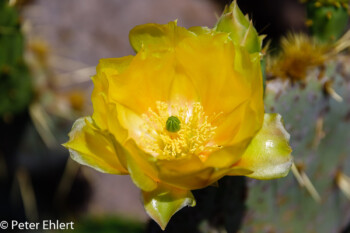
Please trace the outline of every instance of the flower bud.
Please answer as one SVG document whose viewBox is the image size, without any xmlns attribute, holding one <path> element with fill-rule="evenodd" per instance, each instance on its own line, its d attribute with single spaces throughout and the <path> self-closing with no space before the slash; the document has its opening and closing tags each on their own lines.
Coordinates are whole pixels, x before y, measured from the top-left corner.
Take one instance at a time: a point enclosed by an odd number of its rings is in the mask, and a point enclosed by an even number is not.
<svg viewBox="0 0 350 233">
<path fill-rule="evenodd" d="M 239 8 L 236 1 L 233 1 L 230 6 L 226 6 L 224 11 L 214 28 L 215 31 L 220 32 L 224 32 L 229 33 L 229 36 L 235 45 L 239 45 L 245 47 L 249 53 L 261 52 L 262 47 L 262 41 L 265 36 L 259 36 L 251 21 L 246 14 L 245 17 Z"/>
</svg>

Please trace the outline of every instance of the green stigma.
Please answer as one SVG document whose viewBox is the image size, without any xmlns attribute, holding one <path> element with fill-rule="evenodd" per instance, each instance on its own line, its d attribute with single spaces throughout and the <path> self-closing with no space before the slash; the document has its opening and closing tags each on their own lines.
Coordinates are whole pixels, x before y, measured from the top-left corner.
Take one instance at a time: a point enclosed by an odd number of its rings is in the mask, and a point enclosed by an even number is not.
<svg viewBox="0 0 350 233">
<path fill-rule="evenodd" d="M 171 116 L 167 119 L 166 124 L 166 130 L 170 132 L 175 133 L 179 131 L 181 127 L 180 126 L 181 122 L 180 121 L 176 116 Z"/>
</svg>

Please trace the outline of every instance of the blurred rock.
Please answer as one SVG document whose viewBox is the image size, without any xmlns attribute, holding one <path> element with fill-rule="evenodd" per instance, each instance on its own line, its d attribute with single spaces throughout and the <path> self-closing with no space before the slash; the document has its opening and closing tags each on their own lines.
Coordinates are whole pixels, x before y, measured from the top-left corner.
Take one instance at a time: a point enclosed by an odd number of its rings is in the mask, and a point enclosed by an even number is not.
<svg viewBox="0 0 350 233">
<path fill-rule="evenodd" d="M 165 23 L 177 19 L 180 26 L 190 27 L 191 26 L 213 26 L 216 20 L 215 14 L 219 14 L 219 8 L 208 0 L 179 0 L 175 1 L 165 0 L 101 0 L 97 1 L 93 0 L 60 0 L 52 1 L 38 0 L 32 5 L 28 7 L 23 11 L 25 18 L 29 19 L 33 27 L 33 35 L 41 37 L 49 41 L 50 45 L 54 48 L 53 52 L 90 65 L 97 65 L 98 59 L 106 57 L 118 57 L 128 55 L 133 53 L 128 40 L 128 31 L 138 24 L 151 23 Z"/>
<path fill-rule="evenodd" d="M 89 201 L 87 212 L 94 215 L 100 216 L 117 215 L 132 219 L 136 219 L 138 220 L 145 221 L 149 218 L 144 210 L 142 203 L 140 191 L 132 182 L 130 176 L 123 176 L 108 174 L 104 174 L 91 169 L 92 168 L 83 167 L 84 174 L 88 177 L 93 191 L 90 203 Z"/>
</svg>

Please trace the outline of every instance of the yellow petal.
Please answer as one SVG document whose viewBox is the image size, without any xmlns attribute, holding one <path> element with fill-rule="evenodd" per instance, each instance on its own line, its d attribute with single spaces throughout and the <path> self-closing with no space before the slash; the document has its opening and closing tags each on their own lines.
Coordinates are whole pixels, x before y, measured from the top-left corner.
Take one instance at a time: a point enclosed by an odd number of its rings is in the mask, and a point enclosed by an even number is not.
<svg viewBox="0 0 350 233">
<path fill-rule="evenodd" d="M 249 143 L 249 141 L 242 143 L 231 146 L 224 147 L 221 149 L 210 154 L 205 162 L 204 161 L 205 166 L 210 167 L 221 168 L 230 167 L 234 164 L 238 162 L 246 149 L 246 148 Z"/>
<path fill-rule="evenodd" d="M 138 186 L 141 190 L 146 191 L 151 191 L 155 189 L 160 181 L 158 175 L 158 170 L 156 166 L 154 158 L 150 155 L 141 150 L 136 144 L 134 140 L 131 139 L 126 142 L 124 146 L 128 150 L 128 154 L 126 157 L 127 163 L 127 167 L 131 177 L 136 186 Z"/>
<path fill-rule="evenodd" d="M 182 171 L 178 168 L 174 169 L 174 166 L 168 166 L 172 164 L 163 162 L 158 164 L 162 164 L 165 166 L 159 166 L 160 171 L 159 172 L 159 177 L 161 181 L 170 185 L 183 189 L 198 189 L 203 188 L 209 185 L 216 180 L 211 181 L 211 177 L 215 171 L 215 168 L 205 167 L 199 170 L 191 172 Z M 185 164 L 178 161 L 174 164 Z"/>
<path fill-rule="evenodd" d="M 221 142 L 225 142 L 226 145 L 247 145 L 255 134 L 259 131 L 262 126 L 264 117 L 264 110 L 262 85 L 261 71 L 260 66 L 260 62 L 256 55 L 250 55 L 253 63 L 250 67 L 250 73 L 245 69 L 240 69 L 242 73 L 242 77 L 249 77 L 249 75 L 253 77 L 259 77 L 261 78 L 256 78 L 254 82 L 249 82 L 250 84 L 251 95 L 246 102 L 242 103 L 237 109 L 225 117 L 222 123 L 218 126 L 216 140 Z M 230 136 L 229 133 L 233 133 Z"/>
<path fill-rule="evenodd" d="M 207 186 L 222 177 L 233 168 L 230 167 L 223 169 L 217 169 L 212 167 L 208 167 L 196 156 L 189 156 L 184 158 L 173 160 L 168 160 L 166 159 L 162 160 L 155 158 L 138 147 L 134 140 L 130 139 L 124 145 L 128 152 L 126 157 L 128 170 L 135 185 L 145 191 L 150 191 L 156 188 L 160 182 L 182 189 L 186 189 L 189 190 L 202 188 Z M 234 163 L 233 161 L 230 165 Z"/>
<path fill-rule="evenodd" d="M 288 133 L 284 128 L 281 116 L 277 114 L 265 114 L 262 128 L 252 140 L 242 158 L 234 167 L 238 166 L 238 167 L 251 170 L 253 173 L 246 176 L 258 179 L 270 179 L 283 177 L 287 175 L 292 164 L 291 149 L 289 145 L 289 139 L 290 137 Z"/>
<path fill-rule="evenodd" d="M 213 30 L 207 27 L 195 26 L 194 26 L 195 27 L 190 27 L 188 30 L 195 33 L 196 35 L 207 34 L 214 32 L 212 31 Z"/>
<path fill-rule="evenodd" d="M 119 123 L 119 126 L 124 129 L 127 129 L 127 138 L 125 139 L 132 138 L 138 138 L 140 135 L 140 127 L 144 124 L 144 120 L 137 114 L 128 108 L 120 104 L 116 104 L 117 114 L 118 115 L 112 115 L 112 114 L 108 116 L 111 122 L 115 121 L 114 122 L 115 124 Z M 119 132 L 117 127 L 114 128 L 117 130 L 112 132 L 115 134 L 122 134 L 123 132 L 123 130 L 119 128 Z"/>
<path fill-rule="evenodd" d="M 125 167 L 125 163 L 122 158 L 124 157 L 124 150 L 119 143 L 115 140 L 113 136 L 96 128 L 91 117 L 86 117 L 84 118 L 79 118 L 74 124 L 70 133 L 69 134 L 70 140 L 62 146 L 68 148 L 72 159 L 81 164 L 89 166 L 101 172 L 116 174 L 129 174 Z"/>
<path fill-rule="evenodd" d="M 230 170 L 231 171 L 226 174 L 229 176 L 247 176 L 253 173 L 254 172 L 246 168 L 243 168 L 236 166 L 234 167 Z"/>
<path fill-rule="evenodd" d="M 107 105 L 108 99 L 107 95 L 108 87 L 108 80 L 106 76 L 107 75 L 101 74 L 93 77 L 92 78 L 94 85 L 94 87 L 91 98 L 93 106 L 94 111 L 92 117 L 93 119 L 96 123 L 101 129 L 108 129 L 108 126 L 106 121 L 105 118 L 108 114 L 108 110 Z"/>
<path fill-rule="evenodd" d="M 143 198 L 144 206 L 148 214 L 152 219 L 158 223 L 160 227 L 164 230 L 170 219 L 174 214 L 185 206 L 189 206 L 193 207 L 196 203 L 191 191 L 173 188 L 164 185 L 152 192 L 142 192 Z"/>
<path fill-rule="evenodd" d="M 130 31 L 129 36 L 130 43 L 133 48 L 137 52 L 141 50 L 141 48 L 146 47 L 150 45 L 155 45 L 160 48 L 169 48 L 173 47 L 180 41 L 184 38 L 194 35 L 191 32 L 182 27 L 178 27 L 176 21 L 163 25 L 159 24 L 148 24 L 140 25 L 135 27 Z"/>
<path fill-rule="evenodd" d="M 263 100 L 262 79 L 259 60 L 257 54 L 251 55 L 243 49 L 235 46 L 229 42 L 227 33 L 219 33 L 214 36 L 209 34 L 187 37 L 178 42 L 171 50 L 155 53 L 156 47 L 148 51 L 141 50 L 132 61 L 126 71 L 110 80 L 110 87 L 109 94 L 112 100 L 140 115 L 147 112 L 150 108 L 155 110 L 157 101 L 180 104 L 184 102 L 201 102 L 207 115 L 214 115 L 218 113 L 223 113 L 219 123 L 215 124 L 218 128 L 214 140 L 216 144 L 224 146 L 237 144 L 238 142 L 250 140 L 261 126 L 263 117 Z M 242 125 L 246 125 L 247 121 L 249 127 L 238 127 Z"/>
<path fill-rule="evenodd" d="M 203 35 L 193 38 L 188 38 L 178 45 L 175 52 L 177 61 L 179 65 L 191 79 L 195 89 L 198 93 L 202 104 L 206 113 L 229 113 L 238 105 L 246 100 L 250 94 L 250 91 L 247 87 L 247 83 L 245 83 L 245 78 L 242 77 L 233 69 L 234 65 L 234 59 L 236 51 L 232 43 L 224 43 L 225 41 L 224 37 L 216 36 Z"/>
<path fill-rule="evenodd" d="M 96 96 L 93 102 L 94 104 L 94 113 L 92 118 L 100 130 L 107 131 L 113 135 L 118 142 L 122 144 L 127 138 L 129 134 L 124 125 L 122 125 L 121 120 L 124 120 L 123 116 L 125 115 L 124 107 L 120 107 L 113 103 L 108 101 L 106 96 L 102 91 L 97 98 Z"/>
<path fill-rule="evenodd" d="M 92 79 L 94 84 L 94 88 L 91 96 L 94 112 L 92 117 L 97 125 L 104 130 L 109 128 L 106 120 L 106 116 L 110 115 L 109 105 L 109 98 L 108 94 L 109 84 L 108 80 L 114 75 L 122 73 L 129 65 L 133 58 L 133 56 L 125 56 L 127 57 L 117 58 L 100 59 L 99 63 L 96 70 L 96 75 Z"/>
<path fill-rule="evenodd" d="M 173 160 L 159 160 L 156 162 L 159 173 L 159 179 L 163 182 L 181 189 L 189 189 L 191 190 L 203 188 L 218 180 L 232 171 L 232 165 L 236 163 L 240 158 L 240 156 L 235 156 L 235 154 L 241 155 L 246 147 L 238 148 L 240 147 L 229 147 L 217 151 L 211 154 L 209 158 L 204 162 L 197 156 L 191 156 L 184 158 Z M 244 167 L 241 170 L 243 175 L 251 172 L 249 171 L 243 172 Z"/>
<path fill-rule="evenodd" d="M 131 55 L 127 56 L 119 58 L 107 58 L 101 59 L 100 58 L 99 63 L 96 69 L 97 74 L 101 74 L 104 73 L 109 76 L 112 75 L 120 74 L 120 73 L 124 72 L 124 70 L 128 68 L 129 65 L 133 58 L 133 57 L 134 56 Z"/>
<path fill-rule="evenodd" d="M 180 43 L 176 49 L 176 58 L 180 66 L 191 79 L 193 90 L 198 96 L 206 114 L 222 113 L 215 124 L 218 128 L 215 137 L 214 141 L 218 144 L 223 146 L 236 144 L 241 141 L 250 140 L 260 128 L 262 124 L 264 111 L 262 77 L 258 54 L 251 55 L 243 49 L 235 46 L 231 43 L 225 43 L 225 34 L 217 36 L 203 35 L 194 38 L 187 38 Z"/>
<path fill-rule="evenodd" d="M 245 114 L 249 100 L 246 100 L 238 105 L 238 106 L 229 113 L 225 114 L 221 114 L 219 117 L 214 123 L 217 127 L 215 131 L 214 140 L 218 145 L 225 146 L 232 146 L 238 140 L 234 140 L 239 131 L 241 130 L 242 124 L 245 120 Z M 254 135 L 252 131 L 247 129 L 248 133 L 250 133 L 252 138 L 253 134 Z M 256 126 L 256 124 L 252 123 L 254 124 L 250 124 L 250 126 Z M 247 144 L 246 142 L 245 147 Z M 237 153 L 236 156 L 238 156 Z"/>
<path fill-rule="evenodd" d="M 176 103 L 181 106 L 181 105 L 184 106 L 190 102 L 198 102 L 199 100 L 199 96 L 193 84 L 191 79 L 187 76 L 185 72 L 181 67 L 177 66 L 175 70 L 176 74 L 176 76 L 173 80 L 170 87 L 169 96 L 168 98 L 170 103 Z"/>
<path fill-rule="evenodd" d="M 126 107 L 138 114 L 141 114 L 147 112 L 149 108 L 156 109 L 156 102 L 161 101 L 165 102 L 168 100 L 169 92 L 173 78 L 175 77 L 174 58 L 174 54 L 165 53 L 162 57 L 150 56 L 145 59 L 145 52 L 138 53 L 130 64 L 129 68 L 123 73 L 114 77 L 108 81 L 110 81 L 109 95 L 113 101 Z"/>
<path fill-rule="evenodd" d="M 132 157 L 134 156 L 127 156 L 127 160 L 128 170 L 130 174 L 131 178 L 136 186 L 142 190 L 145 191 L 151 191 L 157 188 L 157 182 L 143 171 L 142 166 L 142 165 L 138 163 L 139 162 Z"/>
</svg>

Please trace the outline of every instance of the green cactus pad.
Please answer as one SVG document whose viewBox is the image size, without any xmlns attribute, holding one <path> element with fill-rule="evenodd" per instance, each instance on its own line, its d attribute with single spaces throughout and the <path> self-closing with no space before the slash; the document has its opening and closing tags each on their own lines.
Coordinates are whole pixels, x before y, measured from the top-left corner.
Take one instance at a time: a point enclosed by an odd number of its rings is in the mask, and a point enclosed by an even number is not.
<svg viewBox="0 0 350 233">
<path fill-rule="evenodd" d="M 338 171 L 350 176 L 350 161 L 349 157 L 350 151 L 349 143 L 350 139 L 350 78 L 349 80 L 350 70 L 347 65 L 350 60 L 350 56 L 345 59 L 339 56 L 335 62 L 328 62 L 325 73 L 326 78 L 333 81 L 332 88 L 343 98 L 343 102 L 339 102 L 324 93 L 324 83 L 316 78 L 320 70 L 316 69 L 308 75 L 306 86 L 297 84 L 285 86 L 279 90 L 271 88 L 272 82 L 268 83 L 265 95 L 265 112 L 277 112 L 282 115 L 286 123 L 286 129 L 290 133 L 295 163 L 301 165 L 321 197 L 320 203 L 314 200 L 304 187 L 301 187 L 292 173 L 282 179 L 267 181 L 250 181 L 250 190 L 247 202 L 249 208 L 242 231 L 248 233 L 253 232 L 282 232 L 316 232 L 320 233 L 339 232 L 349 223 L 348 214 L 350 202 L 340 190 L 335 181 Z M 320 118 L 323 118 L 323 126 L 321 131 L 317 129 Z M 280 81 L 273 81 L 276 89 Z"/>
<path fill-rule="evenodd" d="M 323 42 L 333 42 L 342 36 L 346 29 L 348 21 L 349 16 L 347 7 L 343 7 L 343 5 L 325 4 L 319 2 L 311 1 L 307 3 L 307 14 L 309 25 L 310 32 L 318 39 Z"/>
<path fill-rule="evenodd" d="M 24 110 L 28 105 L 32 96 L 32 89 L 30 75 L 29 71 L 23 61 L 24 47 L 24 39 L 21 32 L 19 16 L 15 8 L 11 7 L 7 4 L 0 4 L 0 118 L 4 116 L 18 113 Z"/>
</svg>

